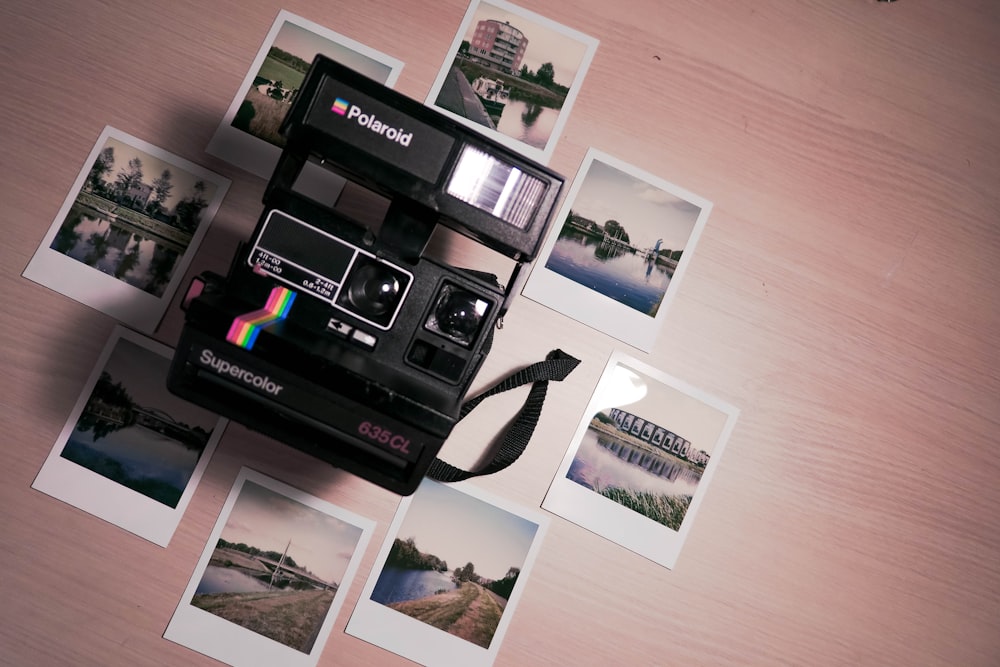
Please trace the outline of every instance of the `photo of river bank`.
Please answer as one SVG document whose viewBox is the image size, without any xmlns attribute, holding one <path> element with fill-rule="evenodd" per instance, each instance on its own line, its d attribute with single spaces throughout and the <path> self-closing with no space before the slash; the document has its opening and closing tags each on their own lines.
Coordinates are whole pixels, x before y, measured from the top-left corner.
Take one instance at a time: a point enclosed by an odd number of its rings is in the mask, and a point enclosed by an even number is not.
<svg viewBox="0 0 1000 667">
<path fill-rule="evenodd" d="M 490 643 L 520 572 L 520 566 L 510 566 L 502 579 L 494 580 L 480 575 L 472 561 L 450 571 L 446 562 L 434 554 L 421 552 L 413 538 L 402 540 L 396 538 L 369 599 L 448 633 L 486 648 Z"/>
<path fill-rule="evenodd" d="M 457 589 L 413 600 L 389 603 L 387 606 L 408 616 L 484 648 L 488 649 L 507 603 L 506 599 L 478 584 L 470 582 L 465 582 Z"/>
<path fill-rule="evenodd" d="M 260 635 L 307 654 L 311 652 L 339 588 L 336 583 L 323 581 L 300 567 L 288 564 L 289 556 L 242 544 L 216 547 L 198 583 L 190 604 Z"/>
<path fill-rule="evenodd" d="M 444 484 L 425 478 L 413 495 L 403 499 L 379 556 L 380 568 L 371 575 L 346 632 L 423 664 L 436 664 L 434 657 L 445 646 L 449 654 L 448 664 L 480 664 L 484 648 L 491 655 L 496 651 L 513 614 L 540 545 L 540 538 L 546 527 L 543 518 L 461 484 Z"/>
</svg>

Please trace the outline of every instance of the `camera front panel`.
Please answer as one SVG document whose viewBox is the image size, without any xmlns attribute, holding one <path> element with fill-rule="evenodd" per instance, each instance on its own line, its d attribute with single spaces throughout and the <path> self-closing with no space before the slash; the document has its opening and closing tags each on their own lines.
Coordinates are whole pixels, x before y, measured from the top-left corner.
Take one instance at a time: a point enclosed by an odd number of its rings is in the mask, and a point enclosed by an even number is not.
<svg viewBox="0 0 1000 667">
<path fill-rule="evenodd" d="M 267 275 L 307 295 L 311 296 L 380 330 L 391 329 L 413 283 L 413 274 L 402 266 L 387 261 L 339 237 L 279 210 L 273 209 L 267 212 L 249 249 L 246 262 L 255 272 Z"/>
</svg>

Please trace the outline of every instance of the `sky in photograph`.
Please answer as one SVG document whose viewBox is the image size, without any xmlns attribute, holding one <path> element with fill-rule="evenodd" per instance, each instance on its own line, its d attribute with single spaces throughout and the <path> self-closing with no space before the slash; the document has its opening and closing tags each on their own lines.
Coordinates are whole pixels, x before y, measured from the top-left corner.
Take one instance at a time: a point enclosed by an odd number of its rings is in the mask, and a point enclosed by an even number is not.
<svg viewBox="0 0 1000 667">
<path fill-rule="evenodd" d="M 161 176 L 164 170 L 169 170 L 171 175 L 170 182 L 174 185 L 163 206 L 170 211 L 180 201 L 194 194 L 194 184 L 201 179 L 206 187 L 203 197 L 209 202 L 213 199 L 217 187 L 211 182 L 184 170 L 158 157 L 136 148 L 110 136 L 100 151 L 110 146 L 114 151 L 114 162 L 112 170 L 104 176 L 104 180 L 110 184 L 115 182 L 119 173 L 123 170 L 128 170 L 129 162 L 134 158 L 140 158 L 144 184 L 152 185 L 153 181 Z"/>
<path fill-rule="evenodd" d="M 695 448 L 711 454 L 727 420 L 727 414 L 706 403 L 675 388 L 619 363 L 603 378 L 597 390 L 597 411 L 605 412 L 617 407 L 654 423 L 690 441 Z"/>
<path fill-rule="evenodd" d="M 396 537 L 402 539 L 413 538 L 420 552 L 432 554 L 446 561 L 451 571 L 472 561 L 477 574 L 490 579 L 502 579 L 511 566 L 521 568 L 538 528 L 537 524 L 451 487 L 425 479 L 416 492 Z"/>
<path fill-rule="evenodd" d="M 578 193 L 571 206 L 572 211 L 601 225 L 610 219 L 617 220 L 627 232 L 633 245 L 640 248 L 653 247 L 658 239 L 662 239 L 661 249 L 684 250 L 700 213 L 700 207 L 599 160 L 594 158 L 588 169 Z"/>
<path fill-rule="evenodd" d="M 207 431 L 213 430 L 218 421 L 218 416 L 186 401 L 169 392 L 166 386 L 166 379 L 171 360 L 125 339 L 118 339 L 116 345 L 103 369 L 111 375 L 114 382 L 121 382 L 136 403 L 144 407 L 151 407 L 164 411 L 177 421 L 193 426 L 200 426 Z"/>
<path fill-rule="evenodd" d="M 229 542 L 242 543 L 282 554 L 291 540 L 288 553 L 298 565 L 307 569 L 315 575 L 328 582 L 340 584 L 362 532 L 360 528 L 251 481 L 246 480 L 221 533 L 221 538 Z"/>
<path fill-rule="evenodd" d="M 370 78 L 383 83 L 387 80 L 391 70 L 390 67 L 368 56 L 288 21 L 285 21 L 273 40 L 272 45 L 311 63 L 317 53 L 321 53 Z"/>
<path fill-rule="evenodd" d="M 540 65 L 549 61 L 553 65 L 555 82 L 568 87 L 574 82 L 586 51 L 586 45 L 574 38 L 545 25 L 531 21 L 519 15 L 483 1 L 476 10 L 463 39 L 470 42 L 480 20 L 496 20 L 502 22 L 509 22 L 511 26 L 521 31 L 529 41 L 522 63 L 536 73 Z"/>
</svg>

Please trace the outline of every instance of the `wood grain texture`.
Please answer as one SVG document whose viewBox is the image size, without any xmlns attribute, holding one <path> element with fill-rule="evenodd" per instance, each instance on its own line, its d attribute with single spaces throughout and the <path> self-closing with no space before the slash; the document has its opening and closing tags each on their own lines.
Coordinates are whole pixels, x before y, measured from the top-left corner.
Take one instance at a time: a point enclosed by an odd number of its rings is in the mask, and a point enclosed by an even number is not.
<svg viewBox="0 0 1000 667">
<path fill-rule="evenodd" d="M 590 145 L 712 200 L 714 209 L 654 352 L 632 354 L 741 408 L 741 416 L 675 571 L 665 570 L 556 516 L 496 665 L 996 665 L 1000 660 L 1000 476 L 995 443 L 1000 411 L 1000 5 L 983 0 L 791 2 L 531 1 L 518 3 L 599 39 L 601 44 L 550 165 L 571 178 Z M 408 662 L 342 632 L 397 505 L 397 497 L 233 424 L 229 427 L 169 547 L 164 550 L 30 488 L 114 324 L 109 318 L 20 277 L 106 123 L 232 178 L 234 183 L 189 272 L 226 269 L 236 242 L 250 234 L 265 183 L 203 152 L 278 10 L 285 8 L 406 62 L 396 89 L 422 101 L 434 79 L 467 6 L 464 0 L 340 2 L 89 2 L 11 0 L 0 5 L 0 52 L 5 77 L 0 103 L 0 199 L 5 217 L 0 282 L 2 373 L 8 385 L 0 397 L 6 459 L 0 469 L 0 586 L 0 663 L 7 665 L 211 665 L 214 661 L 161 638 L 240 466 L 248 465 L 379 523 L 319 664 L 400 666 Z M 480 387 L 560 346 L 584 361 L 568 382 L 553 387 L 537 433 L 522 461 L 479 485 L 529 507 L 540 504 L 611 350 L 626 346 L 522 297 L 515 304 L 478 381 Z M 457 463 L 475 462 L 489 433 L 510 418 L 515 397 L 484 405 L 457 429 L 442 455 Z M 173 346 L 183 319 L 175 302 L 155 338 Z M 476 260 L 475 244 L 457 244 L 454 257 Z"/>
</svg>

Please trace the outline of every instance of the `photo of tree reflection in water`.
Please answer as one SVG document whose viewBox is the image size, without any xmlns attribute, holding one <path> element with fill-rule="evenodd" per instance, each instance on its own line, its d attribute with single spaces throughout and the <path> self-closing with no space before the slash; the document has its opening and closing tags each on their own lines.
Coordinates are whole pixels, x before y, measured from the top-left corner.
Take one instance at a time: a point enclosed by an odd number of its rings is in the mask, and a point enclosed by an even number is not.
<svg viewBox="0 0 1000 667">
<path fill-rule="evenodd" d="M 64 458 L 165 505 L 176 507 L 210 438 L 218 417 L 168 393 L 166 382 L 169 359 L 127 340 L 120 339 L 102 371 L 60 455 Z"/>
<path fill-rule="evenodd" d="M 709 455 L 696 449 L 685 439 L 653 423 L 621 410 L 614 409 L 594 416 L 587 428 L 566 477 L 570 480 L 673 530 L 679 530 L 704 471 Z"/>
<path fill-rule="evenodd" d="M 594 156 L 589 163 L 585 163 L 574 187 L 578 188 L 545 264 L 546 269 L 652 318 L 658 315 L 679 271 L 682 258 L 692 245 L 692 237 L 703 208 L 671 192 L 671 185 L 626 165 L 619 168 Z"/>
<path fill-rule="evenodd" d="M 181 254 L 177 248 L 168 246 L 154 237 L 110 220 L 99 210 L 77 203 L 72 208 L 53 241 L 51 248 L 130 285 L 158 297 L 162 296 L 173 274 L 174 267 Z"/>
<path fill-rule="evenodd" d="M 160 158 L 114 138 L 109 138 L 92 164 L 83 183 L 50 246 L 54 250 L 154 296 L 162 297 L 173 276 L 175 267 L 186 251 L 216 190 L 216 186 Z"/>
<path fill-rule="evenodd" d="M 669 265 L 645 254 L 626 249 L 593 233 L 573 228 L 567 224 L 561 231 L 546 264 L 547 268 L 594 291 L 647 315 L 655 317 L 669 285 L 677 260 L 673 260 Z"/>
</svg>

